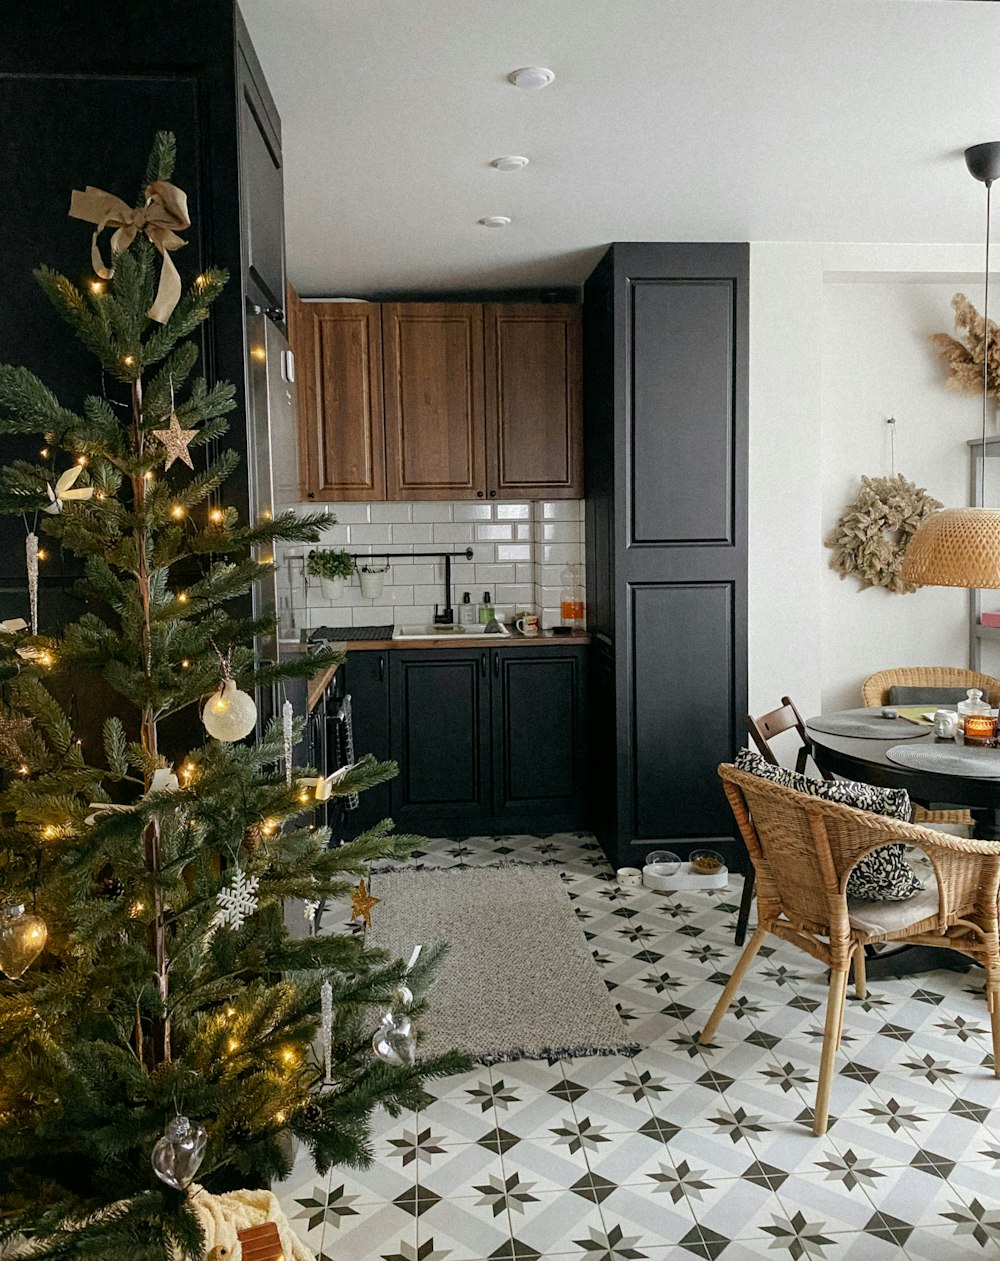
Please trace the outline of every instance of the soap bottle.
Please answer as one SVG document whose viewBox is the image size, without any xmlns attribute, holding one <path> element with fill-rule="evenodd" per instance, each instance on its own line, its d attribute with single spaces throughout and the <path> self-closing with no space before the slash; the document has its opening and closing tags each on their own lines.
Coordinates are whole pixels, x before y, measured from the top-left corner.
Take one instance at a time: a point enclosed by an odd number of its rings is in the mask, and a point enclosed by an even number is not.
<svg viewBox="0 0 1000 1261">
<path fill-rule="evenodd" d="M 491 601 L 491 595 L 488 590 L 483 592 L 483 601 L 479 608 L 479 615 L 478 619 L 480 624 L 488 624 L 493 618 L 494 612 Z"/>
<path fill-rule="evenodd" d="M 478 619 L 478 611 L 477 606 L 472 603 L 470 593 L 467 591 L 463 593 L 461 603 L 459 607 L 459 625 L 473 625 L 477 623 Z"/>
</svg>

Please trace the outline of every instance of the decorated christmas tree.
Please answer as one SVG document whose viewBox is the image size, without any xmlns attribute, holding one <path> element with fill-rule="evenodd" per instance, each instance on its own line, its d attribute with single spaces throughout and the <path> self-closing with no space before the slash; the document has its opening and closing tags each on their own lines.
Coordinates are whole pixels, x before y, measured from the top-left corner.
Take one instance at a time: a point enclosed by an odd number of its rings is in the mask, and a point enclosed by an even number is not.
<svg viewBox="0 0 1000 1261">
<path fill-rule="evenodd" d="M 247 596 L 263 571 L 258 555 L 277 541 L 315 541 L 326 519 L 286 514 L 246 523 L 225 503 L 224 484 L 239 457 L 218 447 L 234 403 L 233 387 L 196 377 L 196 331 L 227 280 L 224 270 L 206 269 L 184 286 L 171 258 L 188 223 L 184 194 L 172 184 L 174 137 L 159 133 L 136 207 L 94 188 L 73 195 L 72 216 L 115 229 L 110 267 L 102 262 L 95 232 L 92 281 L 81 288 L 46 268 L 37 272 L 41 289 L 99 363 L 104 388 L 71 411 L 25 368 L 0 367 L 0 434 L 37 436 L 40 455 L 0 468 L 0 510 L 25 520 L 29 608 L 4 610 L 0 647 L 0 1233 L 16 1257 L 201 1258 L 205 1242 L 192 1206 L 193 1193 L 260 1187 L 289 1170 L 293 1135 L 319 1166 L 366 1161 L 368 1121 L 377 1103 L 394 1112 L 420 1102 L 422 1078 L 455 1071 L 458 1059 L 417 1060 L 410 1021 L 433 970 L 432 950 L 411 963 L 387 959 L 356 934 L 289 936 L 282 916 L 289 899 L 329 903 L 355 890 L 355 906 L 368 910 L 363 882 L 373 859 L 405 857 L 413 845 L 386 821 L 347 845 L 330 848 L 327 830 L 309 826 L 311 801 L 359 792 L 390 777 L 395 768 L 364 757 L 331 782 L 291 763 L 296 727 L 287 709 L 256 738 L 253 689 L 328 667 L 332 653 L 276 665 L 254 660 L 252 638 L 266 626 L 246 613 Z M 77 559 L 85 613 L 57 633 L 39 633 L 37 564 L 45 549 Z M 72 713 L 86 715 L 98 738 L 79 739 Z"/>
</svg>

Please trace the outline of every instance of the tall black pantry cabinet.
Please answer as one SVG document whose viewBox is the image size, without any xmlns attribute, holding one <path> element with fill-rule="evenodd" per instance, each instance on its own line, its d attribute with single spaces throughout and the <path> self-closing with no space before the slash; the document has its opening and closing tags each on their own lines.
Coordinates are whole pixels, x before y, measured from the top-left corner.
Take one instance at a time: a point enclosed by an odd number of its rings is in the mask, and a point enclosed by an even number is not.
<svg viewBox="0 0 1000 1261">
<path fill-rule="evenodd" d="M 229 268 L 231 280 L 201 330 L 201 373 L 235 383 L 237 406 L 223 444 L 239 450 L 243 463 L 225 487 L 226 500 L 246 518 L 255 497 L 250 467 L 247 314 L 257 306 L 281 323 L 285 282 L 280 121 L 235 0 L 130 0 L 123 5 L 94 0 L 2 0 L 3 38 L 0 42 L 0 117 L 3 121 L 0 178 L 9 210 L 0 262 L 4 300 L 0 318 L 0 363 L 22 364 L 39 375 L 67 407 L 78 408 L 88 392 L 126 400 L 128 392 L 103 380 L 95 360 L 78 344 L 39 290 L 31 270 L 44 262 L 84 285 L 90 280 L 90 225 L 67 217 L 71 190 L 93 184 L 134 203 L 154 132 L 163 129 L 176 133 L 179 157 L 173 180 L 187 193 L 192 226 L 183 235 L 188 244 L 173 256 L 186 284 L 207 264 Z M 6 618 L 25 612 L 24 527 L 19 519 L 4 516 L 0 520 L 0 614 Z M 80 614 L 72 592 L 72 570 L 55 554 L 42 566 L 42 630 Z M 6 438 L 3 459 L 35 457 L 34 443 Z"/>
<path fill-rule="evenodd" d="M 749 248 L 744 244 L 613 244 L 586 283 L 584 297 L 584 379 L 588 627 L 594 638 L 591 669 L 594 825 L 612 863 L 635 862 L 656 847 L 688 852 L 694 843 L 721 849 L 732 860 L 743 852 L 715 769 L 738 745 L 747 703 L 747 449 Z"/>
</svg>

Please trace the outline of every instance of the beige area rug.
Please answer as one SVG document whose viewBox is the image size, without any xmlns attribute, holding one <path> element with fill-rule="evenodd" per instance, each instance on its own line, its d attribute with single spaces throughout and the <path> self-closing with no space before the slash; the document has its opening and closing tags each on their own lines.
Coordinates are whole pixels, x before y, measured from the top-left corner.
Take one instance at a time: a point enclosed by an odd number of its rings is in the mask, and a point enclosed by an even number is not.
<svg viewBox="0 0 1000 1261">
<path fill-rule="evenodd" d="M 386 871 L 372 876 L 372 893 L 381 899 L 366 941 L 407 959 L 416 943 L 433 944 L 445 939 L 450 946 L 428 996 L 427 1010 L 420 1016 L 421 1054 L 430 1055 L 457 1048 L 485 1063 L 527 1058 L 552 1058 L 569 1055 L 628 1054 L 639 1048 L 629 1040 L 555 868 L 531 863 L 485 867 Z"/>
</svg>

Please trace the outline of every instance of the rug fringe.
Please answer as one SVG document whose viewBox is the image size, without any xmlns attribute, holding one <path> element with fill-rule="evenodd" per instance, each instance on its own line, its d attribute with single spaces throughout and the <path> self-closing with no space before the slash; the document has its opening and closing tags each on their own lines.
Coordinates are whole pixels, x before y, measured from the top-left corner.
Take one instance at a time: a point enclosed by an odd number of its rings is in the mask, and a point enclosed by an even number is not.
<svg viewBox="0 0 1000 1261">
<path fill-rule="evenodd" d="M 541 1048 L 537 1050 L 528 1050 L 515 1048 L 502 1052 L 486 1052 L 474 1055 L 475 1060 L 485 1066 L 528 1059 L 535 1060 L 547 1060 L 551 1062 L 568 1058 L 579 1058 L 591 1056 L 632 1056 L 644 1049 L 641 1043 L 630 1042 L 619 1044 L 583 1044 L 567 1047 Z"/>
<path fill-rule="evenodd" d="M 393 874 L 403 872 L 415 874 L 442 874 L 518 868 L 547 867 L 566 867 L 560 859 L 545 859 L 540 861 L 514 860 L 505 860 L 497 863 L 483 864 L 469 864 L 446 866 L 415 866 L 408 863 L 402 864 L 385 864 L 371 867 L 370 875 Z"/>
</svg>

